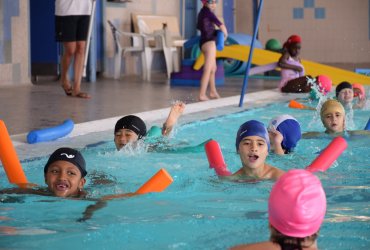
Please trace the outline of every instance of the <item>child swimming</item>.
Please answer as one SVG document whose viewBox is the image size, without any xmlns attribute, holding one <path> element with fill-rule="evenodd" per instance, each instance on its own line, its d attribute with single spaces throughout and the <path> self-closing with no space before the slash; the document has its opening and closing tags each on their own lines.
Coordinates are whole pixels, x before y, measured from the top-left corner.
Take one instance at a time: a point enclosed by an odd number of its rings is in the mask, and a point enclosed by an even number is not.
<svg viewBox="0 0 370 250">
<path fill-rule="evenodd" d="M 324 102 L 321 108 L 320 113 L 321 120 L 325 128 L 325 133 L 319 132 L 307 132 L 302 134 L 302 138 L 318 138 L 324 135 L 329 135 L 334 137 L 337 136 L 343 136 L 345 132 L 349 135 L 370 135 L 370 131 L 362 130 L 345 131 L 345 110 L 343 106 L 339 101 L 333 99 L 329 99 Z"/>
<path fill-rule="evenodd" d="M 242 167 L 232 175 L 220 177 L 223 179 L 234 181 L 276 180 L 285 172 L 270 165 L 265 162 L 268 155 L 270 144 L 268 133 L 263 123 L 255 120 L 250 120 L 241 125 L 237 133 L 236 140 L 236 151 L 240 156 Z"/>
<path fill-rule="evenodd" d="M 120 150 L 124 147 L 129 143 L 134 143 L 144 138 L 150 131 L 147 134 L 147 129 L 145 124 L 143 120 L 137 116 L 131 115 L 123 117 L 116 122 L 114 132 L 114 142 L 116 146 L 117 150 Z M 164 136 L 168 136 L 171 132 L 173 127 L 176 123 L 178 119 L 182 114 L 185 108 L 185 103 L 181 102 L 176 102 L 171 108 L 170 112 L 167 119 L 163 125 L 161 134 Z M 154 127 L 151 129 L 155 129 L 159 127 Z"/>
<path fill-rule="evenodd" d="M 33 194 L 49 196 L 81 198 L 85 198 L 86 193 L 83 189 L 86 182 L 85 177 L 87 174 L 85 161 L 81 153 L 75 149 L 64 147 L 66 148 L 59 148 L 51 154 L 44 168 L 44 173 L 45 183 L 47 184 L 47 188 L 16 188 L 1 190 L 0 194 Z"/>
<path fill-rule="evenodd" d="M 356 109 L 360 109 L 364 107 L 366 102 L 366 98 L 365 98 L 364 94 L 362 94 L 361 90 L 359 91 L 356 90 L 357 94 L 357 101 L 354 105 L 353 102 L 355 97 L 353 85 L 348 82 L 344 81 L 337 85 L 336 90 L 336 97 L 339 102 L 343 105 L 345 109 L 349 109 L 351 108 Z"/>
<path fill-rule="evenodd" d="M 299 122 L 295 118 L 291 116 L 286 114 L 287 115 L 281 115 L 276 117 L 271 120 L 268 127 L 269 137 L 272 149 L 275 154 L 282 155 L 287 154 L 293 151 L 297 144 L 297 143 L 301 138 L 301 128 Z"/>
<path fill-rule="evenodd" d="M 233 250 L 242 250 L 253 249 L 258 250 L 273 249 L 280 250 L 287 249 L 318 250 L 317 240 L 318 233 L 325 216 L 326 210 L 326 196 L 322 186 L 320 180 L 309 171 L 298 169 L 290 170 L 280 177 L 274 185 L 271 191 L 268 203 L 268 213 L 270 232 L 270 240 L 263 242 L 236 246 L 231 248 Z"/>
</svg>

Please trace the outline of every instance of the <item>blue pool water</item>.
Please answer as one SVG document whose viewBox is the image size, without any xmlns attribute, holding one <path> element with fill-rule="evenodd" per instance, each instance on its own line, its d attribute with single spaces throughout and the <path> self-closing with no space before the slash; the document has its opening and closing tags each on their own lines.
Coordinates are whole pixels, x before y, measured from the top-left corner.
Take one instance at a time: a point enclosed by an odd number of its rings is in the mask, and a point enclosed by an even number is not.
<svg viewBox="0 0 370 250">
<path fill-rule="evenodd" d="M 224 249 L 237 244 L 269 240 L 267 201 L 273 183 L 268 181 L 253 184 L 241 183 L 231 183 L 220 181 L 209 167 L 204 151 L 183 153 L 146 152 L 142 149 L 117 152 L 112 141 L 112 135 L 108 134 L 104 142 L 85 147 L 82 151 L 86 159 L 89 171 L 87 189 L 93 198 L 108 194 L 134 191 L 160 168 L 164 168 L 172 175 L 174 182 L 168 189 L 161 193 L 155 193 L 124 199 L 110 201 L 106 207 L 96 212 L 91 220 L 84 222 L 77 222 L 85 208 L 94 202 L 27 195 L 0 195 L 0 248 L 17 249 L 192 249 Z M 369 138 L 361 137 L 348 140 L 348 148 L 327 172 L 318 174 L 327 195 L 328 209 L 318 242 L 321 249 L 370 249 L 370 191 L 370 175 Z M 231 171 L 235 171 L 241 167 L 239 156 L 235 152 L 235 134 L 240 124 L 250 119 L 257 119 L 267 124 L 271 117 L 286 113 L 294 116 L 301 122 L 303 132 L 324 130 L 319 120 L 313 120 L 313 111 L 288 109 L 287 103 L 277 103 L 264 107 L 190 123 L 177 127 L 173 136 L 166 142 L 175 147 L 196 145 L 210 138 L 217 140 L 221 145 L 225 159 Z M 301 140 L 293 154 L 282 157 L 269 154 L 267 162 L 284 170 L 295 168 L 304 168 L 316 157 L 318 152 L 329 144 L 330 138 Z M 43 167 L 48 158 L 42 157 L 21 162 L 30 182 L 43 184 Z M 362 129 L 369 118 L 369 111 L 356 111 L 354 113 L 353 129 Z M 103 185 L 91 185 L 92 173 L 103 174 L 116 183 Z M 0 169 L 0 187 L 9 187 L 4 171 Z"/>
</svg>

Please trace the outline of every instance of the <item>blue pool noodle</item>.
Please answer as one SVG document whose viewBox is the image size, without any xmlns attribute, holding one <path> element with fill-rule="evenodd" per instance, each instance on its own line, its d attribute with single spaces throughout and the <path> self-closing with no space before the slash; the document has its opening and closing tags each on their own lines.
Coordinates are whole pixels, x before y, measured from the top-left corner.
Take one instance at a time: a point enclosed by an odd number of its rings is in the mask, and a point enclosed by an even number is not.
<svg viewBox="0 0 370 250">
<path fill-rule="evenodd" d="M 216 42 L 216 47 L 218 51 L 222 51 L 224 48 L 224 33 L 220 30 L 217 31 Z"/>
<path fill-rule="evenodd" d="M 370 130 L 370 117 L 364 129 L 365 130 Z"/>
<path fill-rule="evenodd" d="M 34 143 L 50 141 L 63 137 L 67 135 L 73 130 L 74 126 L 74 122 L 70 119 L 69 119 L 67 120 L 66 120 L 61 124 L 57 126 L 43 129 L 35 130 L 30 131 L 27 136 L 27 142 L 30 144 L 34 144 Z"/>
</svg>

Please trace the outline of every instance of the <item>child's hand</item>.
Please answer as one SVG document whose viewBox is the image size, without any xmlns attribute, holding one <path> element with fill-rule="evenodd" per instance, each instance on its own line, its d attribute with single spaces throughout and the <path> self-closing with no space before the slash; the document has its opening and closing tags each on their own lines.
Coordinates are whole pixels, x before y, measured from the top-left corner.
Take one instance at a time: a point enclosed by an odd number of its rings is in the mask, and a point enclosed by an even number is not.
<svg viewBox="0 0 370 250">
<path fill-rule="evenodd" d="M 280 145 L 282 143 L 283 139 L 284 139 L 282 134 L 273 127 L 272 127 L 270 128 L 269 129 L 269 133 L 271 140 L 274 145 Z"/>
</svg>

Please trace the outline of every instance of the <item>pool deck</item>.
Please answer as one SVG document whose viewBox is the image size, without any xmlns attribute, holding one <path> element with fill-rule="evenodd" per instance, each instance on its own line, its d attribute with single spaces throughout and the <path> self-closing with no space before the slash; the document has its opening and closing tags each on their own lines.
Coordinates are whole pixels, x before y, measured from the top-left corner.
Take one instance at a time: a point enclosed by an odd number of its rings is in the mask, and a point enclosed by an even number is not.
<svg viewBox="0 0 370 250">
<path fill-rule="evenodd" d="M 125 77 L 119 80 L 115 80 L 103 78 L 94 83 L 82 83 L 82 89 L 92 95 L 92 99 L 82 99 L 69 97 L 65 95 L 58 82 L 54 80 L 43 80 L 35 84 L 0 88 L 0 119 L 4 121 L 17 151 L 21 151 L 26 154 L 37 149 L 43 149 L 50 151 L 49 147 L 53 145 L 58 146 L 60 142 L 34 144 L 30 145 L 26 143 L 26 134 L 32 130 L 50 127 L 60 124 L 67 119 L 72 119 L 75 124 L 74 130 L 67 137 L 72 138 L 91 133 L 105 131 L 112 131 L 116 121 L 122 116 L 130 114 L 138 114 L 148 124 L 157 121 L 163 121 L 167 117 L 170 105 L 177 99 L 186 102 L 187 106 L 181 122 L 187 121 L 186 114 L 201 112 L 205 112 L 210 116 L 222 112 L 221 107 L 227 106 L 235 112 L 250 108 L 257 104 L 266 103 L 276 100 L 292 98 L 292 96 L 280 93 L 276 88 L 278 81 L 265 79 L 250 79 L 242 108 L 238 107 L 243 78 L 226 78 L 224 86 L 218 87 L 218 91 L 223 98 L 204 102 L 197 102 L 198 87 L 182 86 L 171 86 L 164 74 L 159 73 L 154 75 L 152 82 L 143 82 L 139 76 Z M 204 113 L 197 118 L 201 119 L 205 117 Z M 67 139 L 61 140 L 65 145 Z"/>
</svg>

